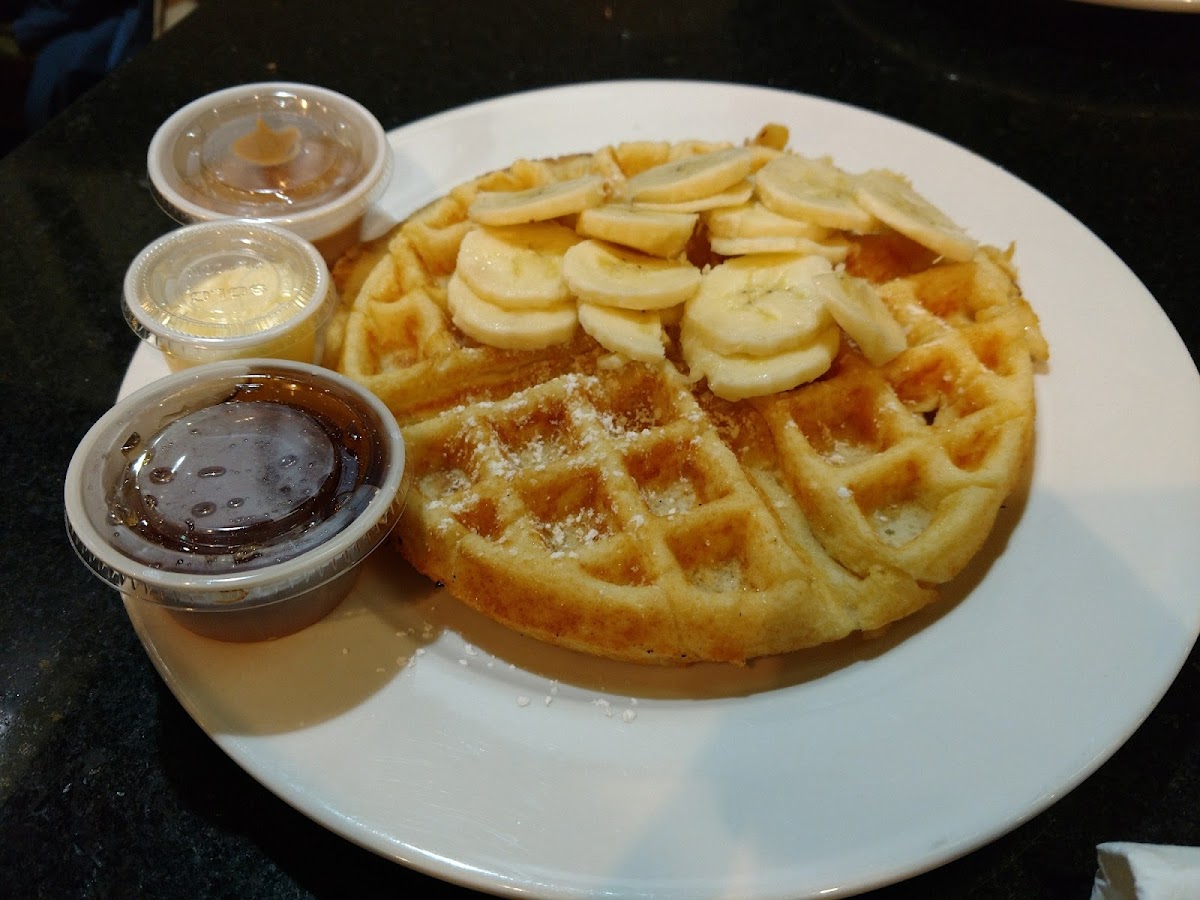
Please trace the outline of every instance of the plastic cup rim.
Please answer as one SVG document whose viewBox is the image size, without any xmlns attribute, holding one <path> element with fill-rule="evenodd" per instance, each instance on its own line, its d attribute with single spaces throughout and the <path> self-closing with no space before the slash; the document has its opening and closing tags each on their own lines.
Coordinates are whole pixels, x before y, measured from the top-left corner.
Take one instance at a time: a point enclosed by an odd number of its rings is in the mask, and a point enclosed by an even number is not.
<svg viewBox="0 0 1200 900">
<path fill-rule="evenodd" d="M 130 580 L 167 592 L 195 591 L 200 594 L 231 590 L 250 591 L 275 585 L 284 586 L 322 568 L 351 551 L 389 513 L 403 485 L 407 462 L 403 437 L 393 415 L 375 395 L 339 373 L 315 365 L 294 361 L 263 358 L 208 363 L 160 378 L 122 398 L 99 418 L 82 438 L 69 463 L 64 482 L 64 502 L 68 528 L 83 547 L 102 564 Z M 248 571 L 208 575 L 167 571 L 140 563 L 113 547 L 103 538 L 84 505 L 84 470 L 97 443 L 112 434 L 120 432 L 130 413 L 160 401 L 176 389 L 227 376 L 248 376 L 263 368 L 289 370 L 335 384 L 369 407 L 380 420 L 391 460 L 387 474 L 367 509 L 326 542 L 288 560 Z M 358 564 L 379 542 L 347 557 L 344 564 L 329 572 L 325 582 Z M 265 605 L 285 598 L 266 598 L 254 605 Z M 168 608 L 186 608 L 180 603 L 167 603 Z M 228 609 L 248 608 L 243 605 L 231 604 Z M 305 590 L 317 585 L 305 585 Z"/>
<path fill-rule="evenodd" d="M 332 277 L 325 260 L 311 243 L 278 224 L 258 219 L 226 218 L 183 225 L 168 232 L 143 249 L 127 268 L 123 283 L 123 303 L 126 310 L 148 334 L 155 336 L 155 345 L 166 342 L 210 349 L 219 348 L 235 351 L 271 341 L 324 311 L 327 316 L 333 313 L 328 297 L 333 289 Z M 232 227 L 247 227 L 264 230 L 292 244 L 315 266 L 318 277 L 313 301 L 295 315 L 261 331 L 235 336 L 193 335 L 167 327 L 146 315 L 141 303 L 136 300 L 135 277 L 166 242 L 184 233 L 202 233 Z"/>
<path fill-rule="evenodd" d="M 352 98 L 330 89 L 299 82 L 271 81 L 249 83 L 220 89 L 195 99 L 175 111 L 159 126 L 151 140 L 147 153 L 147 169 L 155 192 L 168 207 L 191 222 L 204 222 L 234 218 L 273 223 L 294 231 L 307 239 L 316 240 L 336 232 L 362 213 L 389 176 L 392 164 L 391 149 L 381 123 L 366 107 Z M 284 93 L 313 96 L 331 105 L 342 106 L 347 112 L 360 119 L 373 157 L 371 167 L 346 193 L 323 204 L 293 213 L 252 217 L 227 215 L 184 197 L 173 184 L 162 161 L 164 153 L 173 145 L 184 125 L 199 113 L 218 103 L 259 93 Z"/>
</svg>

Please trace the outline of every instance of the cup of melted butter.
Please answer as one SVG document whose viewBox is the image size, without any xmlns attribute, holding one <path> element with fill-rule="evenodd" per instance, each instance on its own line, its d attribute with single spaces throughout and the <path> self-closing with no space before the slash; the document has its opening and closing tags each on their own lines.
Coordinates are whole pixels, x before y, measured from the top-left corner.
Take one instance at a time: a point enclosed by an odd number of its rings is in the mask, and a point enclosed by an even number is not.
<svg viewBox="0 0 1200 900">
<path fill-rule="evenodd" d="M 237 358 L 268 357 L 315 363 L 322 361 L 325 330 L 337 304 L 337 296 L 327 264 L 313 246 L 293 233 L 262 222 L 231 219 L 184 226 L 151 243 L 129 264 L 124 283 L 123 307 L 126 320 L 137 335 L 163 353 L 170 368 L 176 371 L 199 364 Z"/>
<path fill-rule="evenodd" d="M 195 633 L 222 640 L 247 641 L 278 638 L 313 624 L 337 606 L 351 589 L 361 561 L 388 536 L 403 510 L 407 487 L 404 443 L 394 417 L 373 394 L 340 375 L 313 365 L 266 359 L 206 364 L 161 379 L 122 399 L 89 430 L 70 461 L 64 491 L 68 535 L 77 554 L 94 573 L 132 602 L 152 602 Z"/>
<path fill-rule="evenodd" d="M 384 191 L 392 173 L 392 153 L 381 124 L 363 105 L 333 91 L 315 86 L 271 81 L 228 88 L 192 101 L 168 118 L 157 131 L 148 150 L 148 170 L 158 203 L 178 222 L 187 223 L 230 217 L 262 219 L 278 224 L 315 243 L 327 260 L 334 260 L 360 237 L 360 226 L 367 208 Z"/>
</svg>

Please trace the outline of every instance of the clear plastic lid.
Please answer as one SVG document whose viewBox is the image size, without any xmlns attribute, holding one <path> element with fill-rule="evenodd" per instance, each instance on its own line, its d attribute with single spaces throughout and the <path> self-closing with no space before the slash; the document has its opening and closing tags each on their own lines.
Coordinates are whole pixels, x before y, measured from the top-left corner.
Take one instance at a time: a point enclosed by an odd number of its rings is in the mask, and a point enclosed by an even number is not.
<svg viewBox="0 0 1200 900">
<path fill-rule="evenodd" d="M 337 301 L 328 267 L 313 246 L 290 231 L 261 222 L 232 219 L 186 226 L 169 233 L 146 247 L 130 265 L 124 282 L 124 304 L 127 321 L 140 337 L 167 353 L 184 358 L 201 358 L 216 350 L 228 355 L 240 355 L 277 343 L 291 331 L 313 332 L 324 326 Z"/>
<path fill-rule="evenodd" d="M 391 151 L 380 123 L 360 104 L 340 94 L 313 86 L 280 82 L 252 84 L 221 90 L 192 102 L 169 117 L 151 140 L 147 167 L 159 202 L 179 222 L 207 221 L 224 216 L 273 220 L 313 241 L 330 234 L 354 221 L 385 187 L 391 172 Z"/>
<path fill-rule="evenodd" d="M 385 539 L 402 511 L 407 488 L 404 441 L 393 416 L 375 396 L 347 378 L 317 366 L 271 359 L 213 363 L 162 378 L 121 400 L 92 427 L 76 449 L 65 477 L 64 498 L 69 538 L 80 557 L 98 577 L 127 594 L 176 609 L 237 611 L 278 603 L 324 585 L 353 567 Z M 294 503 L 279 501 L 281 488 L 310 478 L 305 454 L 323 462 L 322 485 Z M 334 447 L 340 462 L 329 462 L 327 448 Z M 232 513 L 247 512 L 248 523 Z"/>
</svg>

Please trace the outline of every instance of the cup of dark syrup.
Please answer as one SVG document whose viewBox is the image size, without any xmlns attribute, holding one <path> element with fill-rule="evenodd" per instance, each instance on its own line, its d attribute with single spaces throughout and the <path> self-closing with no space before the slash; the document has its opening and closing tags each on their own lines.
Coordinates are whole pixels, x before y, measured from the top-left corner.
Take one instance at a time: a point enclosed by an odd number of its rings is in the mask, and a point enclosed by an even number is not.
<svg viewBox="0 0 1200 900">
<path fill-rule="evenodd" d="M 70 461 L 64 489 L 68 534 L 78 555 L 96 575 L 126 596 L 161 606 L 191 631 L 222 640 L 261 640 L 283 636 L 315 623 L 338 605 L 351 588 L 361 561 L 386 538 L 402 512 L 407 484 L 403 439 L 393 416 L 371 392 L 334 372 L 306 363 L 261 359 L 204 364 L 161 379 L 121 400 L 89 430 Z"/>
</svg>

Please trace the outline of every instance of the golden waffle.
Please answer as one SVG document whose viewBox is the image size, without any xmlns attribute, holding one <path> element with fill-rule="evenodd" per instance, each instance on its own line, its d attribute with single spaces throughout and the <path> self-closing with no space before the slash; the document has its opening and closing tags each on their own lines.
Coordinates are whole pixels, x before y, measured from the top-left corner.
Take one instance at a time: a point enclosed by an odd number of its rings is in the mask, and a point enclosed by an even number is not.
<svg viewBox="0 0 1200 900">
<path fill-rule="evenodd" d="M 869 364 L 853 341 L 843 340 L 827 373 L 794 389 L 740 400 L 723 400 L 692 378 L 675 343 L 662 362 L 634 362 L 609 352 L 581 330 L 568 342 L 534 350 L 499 349 L 472 340 L 451 323 L 446 292 L 464 235 L 474 226 L 466 211 L 481 191 L 515 191 L 595 174 L 617 183 L 669 160 L 705 153 L 725 144 L 634 143 L 556 160 L 524 161 L 461 186 L 416 213 L 382 239 L 351 252 L 334 269 L 345 304 L 331 337 L 331 364 L 376 392 L 396 415 L 405 435 L 413 482 L 395 544 L 412 565 L 469 606 L 529 636 L 582 651 L 639 663 L 742 662 L 874 631 L 927 605 L 981 547 L 1031 451 L 1034 418 L 1033 369 L 1047 354 L 1035 317 L 1018 290 L 1009 254 L 985 246 L 952 263 L 887 227 L 866 235 L 837 229 L 825 238 L 844 256 L 846 272 L 871 281 L 906 334 L 907 348 L 882 366 Z M 717 262 L 700 228 L 686 253 L 701 264 Z"/>
</svg>

